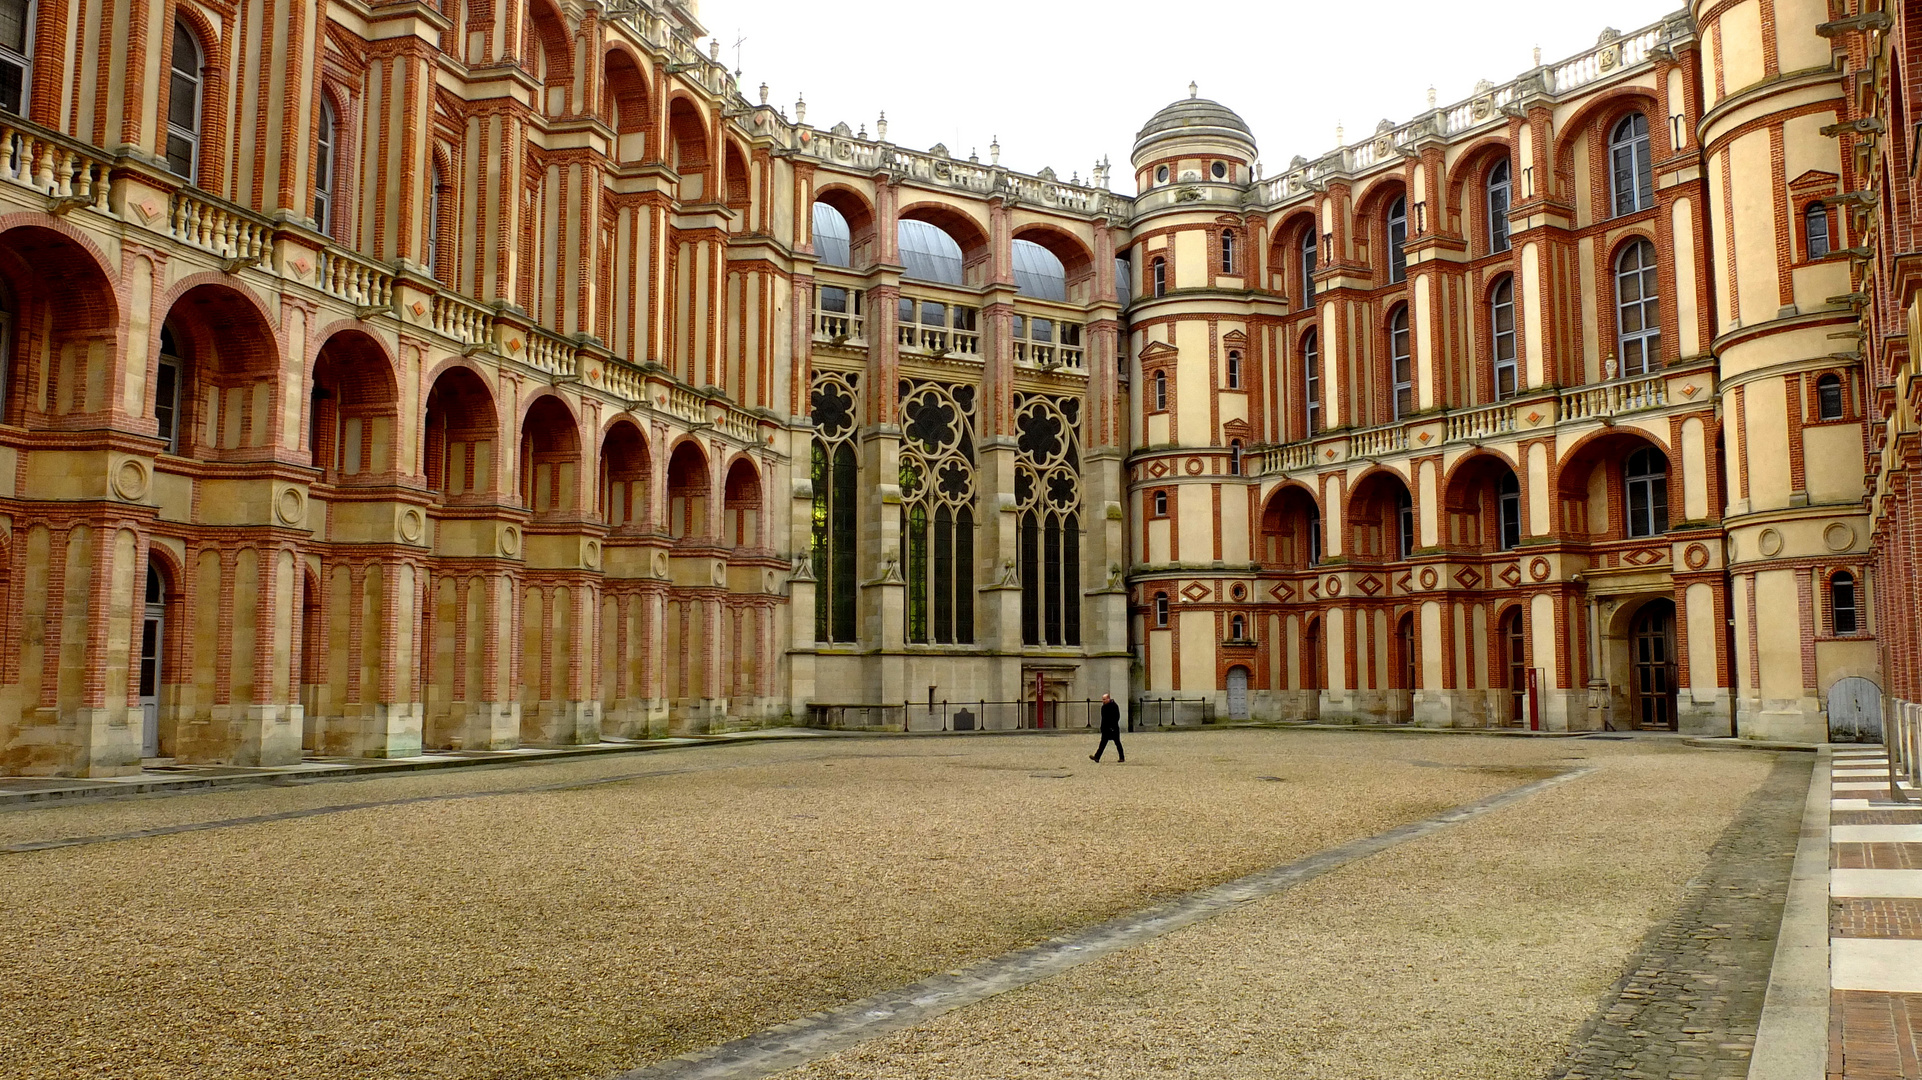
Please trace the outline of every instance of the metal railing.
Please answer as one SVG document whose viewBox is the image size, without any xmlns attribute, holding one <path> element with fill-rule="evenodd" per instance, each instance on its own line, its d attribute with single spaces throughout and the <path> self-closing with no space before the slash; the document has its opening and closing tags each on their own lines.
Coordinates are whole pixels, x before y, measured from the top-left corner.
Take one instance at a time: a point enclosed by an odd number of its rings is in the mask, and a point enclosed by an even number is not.
<svg viewBox="0 0 1922 1080">
<path fill-rule="evenodd" d="M 1128 730 L 1135 731 L 1163 727 L 1192 726 L 1213 723 L 1216 719 L 1214 698 L 1157 697 L 1136 699 L 1131 704 L 1128 716 Z"/>
</svg>

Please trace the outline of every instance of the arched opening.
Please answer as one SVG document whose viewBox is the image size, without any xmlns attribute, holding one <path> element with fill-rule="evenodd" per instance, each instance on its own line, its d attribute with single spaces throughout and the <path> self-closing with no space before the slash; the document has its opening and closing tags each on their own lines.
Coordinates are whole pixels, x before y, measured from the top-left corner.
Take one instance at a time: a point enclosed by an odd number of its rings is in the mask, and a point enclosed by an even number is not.
<svg viewBox="0 0 1922 1080">
<path fill-rule="evenodd" d="M 1519 545 L 1521 533 L 1519 480 L 1506 461 L 1492 454 L 1483 453 L 1474 455 L 1457 465 L 1450 477 L 1443 505 L 1445 516 L 1443 541 L 1455 550 L 1466 553 L 1484 553 L 1499 550 L 1509 550 Z"/>
<path fill-rule="evenodd" d="M 991 252 L 989 238 L 983 225 L 964 211 L 941 204 L 923 204 L 902 209 L 897 227 L 897 243 L 905 277 L 934 283 L 974 286 L 986 284 Z"/>
<path fill-rule="evenodd" d="M 427 398 L 422 460 L 428 488 L 451 502 L 488 494 L 494 490 L 499 426 L 491 393 L 477 374 L 461 366 L 445 370 L 436 380 Z"/>
<path fill-rule="evenodd" d="M 1526 717 L 1527 673 L 1527 646 L 1522 608 L 1517 605 L 1510 608 L 1501 618 L 1498 625 L 1497 640 L 1501 678 L 1506 691 L 1505 706 L 1501 714 L 1503 724 L 1510 726 L 1522 724 Z"/>
<path fill-rule="evenodd" d="M 334 200 L 337 139 L 337 123 L 335 110 L 331 98 L 324 91 L 321 95 L 319 116 L 316 128 L 316 150 L 314 162 L 314 219 L 316 229 L 323 233 L 331 233 L 333 229 L 332 205 Z"/>
<path fill-rule="evenodd" d="M 580 460 L 580 443 L 577 422 L 572 412 L 560 398 L 549 395 L 540 398 L 528 410 L 523 425 L 520 448 L 522 504 L 537 516 L 572 513 L 579 506 L 577 491 Z"/>
<path fill-rule="evenodd" d="M 1268 566 L 1285 569 L 1301 569 L 1316 565 L 1320 560 L 1320 512 L 1312 496 L 1303 488 L 1291 485 L 1279 489 L 1268 499 L 1262 516 L 1260 560 Z"/>
<path fill-rule="evenodd" d="M 614 49 L 607 53 L 604 64 L 603 120 L 616 132 L 615 157 L 622 164 L 643 161 L 648 151 L 648 131 L 651 121 L 650 99 L 646 82 L 632 56 L 623 49 Z"/>
<path fill-rule="evenodd" d="M 734 461 L 727 474 L 723 499 L 724 523 L 722 541 L 742 550 L 763 547 L 760 531 L 761 487 L 759 475 L 752 462 L 745 457 Z"/>
<path fill-rule="evenodd" d="M 671 144 L 670 166 L 679 176 L 679 199 L 685 203 L 702 203 L 710 197 L 705 185 L 710 162 L 710 151 L 707 127 L 693 105 L 684 98 L 675 98 L 669 107 L 669 133 Z"/>
<path fill-rule="evenodd" d="M 1648 124 L 1644 115 L 1638 112 L 1624 117 L 1612 129 L 1609 141 L 1610 179 L 1614 214 L 1620 216 L 1653 207 L 1652 163 Z"/>
<path fill-rule="evenodd" d="M 603 522 L 614 530 L 629 529 L 646 525 L 648 516 L 649 459 L 644 436 L 636 424 L 622 419 L 611 426 L 603 440 L 600 457 L 600 512 Z"/>
<path fill-rule="evenodd" d="M 1350 539 L 1347 549 L 1357 561 L 1382 562 L 1409 558 L 1414 548 L 1413 508 L 1409 490 L 1399 475 L 1385 470 L 1368 475 L 1356 488 L 1350 498 L 1348 520 Z"/>
<path fill-rule="evenodd" d="M 541 100 L 542 110 L 547 116 L 560 117 L 569 112 L 569 96 L 573 81 L 573 56 L 567 24 L 558 10 L 547 0 L 534 0 L 527 8 L 528 30 L 526 37 L 531 46 L 533 73 L 544 88 Z"/>
<path fill-rule="evenodd" d="M 751 173 L 747 157 L 738 145 L 730 141 L 726 143 L 724 159 L 725 169 L 725 203 L 729 208 L 744 211 L 749 207 L 751 183 Z M 744 217 L 738 220 L 746 222 Z"/>
<path fill-rule="evenodd" d="M 166 626 L 167 606 L 173 591 L 168 576 L 159 561 L 150 555 L 144 589 L 138 660 L 137 693 L 141 717 L 141 757 L 152 758 L 161 756 L 160 717 L 165 672 L 163 667 L 166 650 Z"/>
<path fill-rule="evenodd" d="M 1017 288 L 1022 294 L 1042 299 L 1084 303 L 1091 299 L 1095 268 L 1092 252 L 1078 239 L 1066 232 L 1050 227 L 1028 226 L 1015 230 L 1012 255 Z"/>
<path fill-rule="evenodd" d="M 1017 290 L 1021 294 L 1041 299 L 1065 302 L 1068 298 L 1066 272 L 1060 260 L 1045 248 L 1028 240 L 1017 239 L 1012 242 L 1013 267 Z"/>
<path fill-rule="evenodd" d="M 818 192 L 812 210 L 815 250 L 821 262 L 829 265 L 863 269 L 875 259 L 876 224 L 872 210 L 864 200 L 846 188 L 832 187 Z"/>
<path fill-rule="evenodd" d="M 683 441 L 675 447 L 670 457 L 667 478 L 667 507 L 669 534 L 677 539 L 706 539 L 709 533 L 707 505 L 711 487 L 707 458 L 698 445 L 691 441 Z"/>
<path fill-rule="evenodd" d="M 1387 266 L 1389 284 L 1400 283 L 1406 280 L 1407 270 L 1406 244 L 1408 236 L 1408 220 L 1406 195 L 1395 197 L 1387 210 L 1385 237 L 1388 260 Z"/>
<path fill-rule="evenodd" d="M 155 417 L 163 429 L 172 426 L 174 452 L 213 460 L 236 461 L 254 460 L 271 456 L 278 432 L 275 383 L 279 365 L 276 335 L 257 306 L 241 293 L 222 285 L 206 284 L 191 288 L 175 302 L 163 325 L 160 373 L 155 385 Z"/>
<path fill-rule="evenodd" d="M 1661 535 L 1668 530 L 1668 466 L 1664 451 L 1643 435 L 1629 431 L 1619 431 L 1584 443 L 1560 468 L 1556 491 L 1561 508 L 1561 527 L 1566 540 L 1592 542 Z"/>
<path fill-rule="evenodd" d="M 1511 199 L 1511 181 L 1509 160 L 1502 158 L 1489 170 L 1485 188 L 1485 202 L 1487 218 L 1488 253 L 1493 254 L 1510 250 L 1509 230 L 1510 226 L 1508 211 Z"/>
<path fill-rule="evenodd" d="M 111 284 L 98 259 L 79 243 L 55 230 L 27 225 L 0 233 L 0 422 L 36 426 L 57 417 L 106 410 L 115 372 L 113 358 L 118 306 Z M 144 357 L 128 357 L 127 363 L 144 363 Z"/>
<path fill-rule="evenodd" d="M 311 388 L 307 447 L 315 467 L 326 471 L 330 482 L 367 481 L 392 475 L 398 399 L 392 368 L 378 343 L 362 331 L 346 329 L 331 336 L 318 353 Z"/>
</svg>

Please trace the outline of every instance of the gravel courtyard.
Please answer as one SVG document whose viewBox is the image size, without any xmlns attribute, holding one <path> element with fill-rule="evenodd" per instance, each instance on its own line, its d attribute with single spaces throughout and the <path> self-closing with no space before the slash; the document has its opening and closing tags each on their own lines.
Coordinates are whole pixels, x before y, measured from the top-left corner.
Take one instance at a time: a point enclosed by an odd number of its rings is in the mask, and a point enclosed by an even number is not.
<svg viewBox="0 0 1922 1080">
<path fill-rule="evenodd" d="M 1393 827 L 1584 764 L 1597 771 L 1522 802 L 1372 857 L 1222 917 L 793 1071 L 803 1077 L 1093 1076 L 1536 1077 L 1551 1065 L 1774 763 L 1774 754 L 1693 750 L 1667 740 L 1599 741 L 1236 730 L 1129 735 L 1127 765 L 1089 763 L 1090 740 L 1069 737 L 809 738 L 533 765 L 0 812 L 0 846 L 373 803 L 387 804 L 166 835 L 0 854 L 0 1075 L 11 1077 L 602 1077 L 739 1036 Z"/>
</svg>

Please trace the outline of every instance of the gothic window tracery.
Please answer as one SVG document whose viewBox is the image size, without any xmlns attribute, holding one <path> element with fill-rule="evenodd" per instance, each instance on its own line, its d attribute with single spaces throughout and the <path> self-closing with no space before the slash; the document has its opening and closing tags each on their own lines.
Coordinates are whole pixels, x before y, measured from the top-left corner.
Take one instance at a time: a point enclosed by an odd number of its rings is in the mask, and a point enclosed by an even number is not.
<svg viewBox="0 0 1922 1080">
<path fill-rule="evenodd" d="M 914 643 L 973 644 L 973 624 L 975 387 L 903 380 L 900 386 L 904 432 L 899 468 L 904 576 L 907 582 L 907 640 Z"/>
<path fill-rule="evenodd" d="M 856 640 L 855 584 L 858 471 L 853 439 L 857 428 L 857 373 L 816 372 L 809 397 L 815 434 L 811 447 L 812 533 L 811 558 L 816 575 L 815 620 L 817 642 L 852 642 Z"/>
<path fill-rule="evenodd" d="M 1076 646 L 1080 644 L 1080 452 L 1078 442 L 1080 401 L 1039 395 L 1015 394 L 1017 444 L 1015 495 L 1019 519 L 1023 641 L 1030 645 Z"/>
</svg>

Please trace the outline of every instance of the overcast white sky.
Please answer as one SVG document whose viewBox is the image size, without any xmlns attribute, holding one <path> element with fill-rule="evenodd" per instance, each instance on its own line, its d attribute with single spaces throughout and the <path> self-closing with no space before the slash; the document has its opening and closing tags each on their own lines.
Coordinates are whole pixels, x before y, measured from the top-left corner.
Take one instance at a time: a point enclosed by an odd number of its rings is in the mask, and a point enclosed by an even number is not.
<svg viewBox="0 0 1922 1080">
<path fill-rule="evenodd" d="M 920 150 L 942 141 L 957 158 L 975 150 L 987 162 L 989 143 L 999 136 L 1003 165 L 1029 173 L 1051 165 L 1064 180 L 1106 154 L 1115 162 L 1114 190 L 1134 193 L 1128 158 L 1134 134 L 1152 114 L 1198 82 L 1201 94 L 1234 108 L 1253 128 L 1267 176 L 1276 174 L 1297 153 L 1311 158 L 1334 148 L 1336 121 L 1344 123 L 1350 145 L 1372 133 L 1379 119 L 1401 122 L 1424 110 L 1430 84 L 1442 106 L 1467 98 L 1478 78 L 1505 83 L 1532 65 L 1531 49 L 1539 44 L 1546 64 L 1592 47 L 1605 25 L 1627 33 L 1685 6 L 1685 0 L 1579 0 L 1492 7 L 1484 3 L 1396 0 L 1296 3 L 1248 0 L 1064 3 L 1052 0 L 979 4 L 917 0 L 700 0 L 700 16 L 752 102 L 762 81 L 791 120 L 797 94 L 806 94 L 809 124 L 826 129 L 841 120 L 874 136 L 876 116 L 887 112 L 892 143 Z"/>
</svg>

